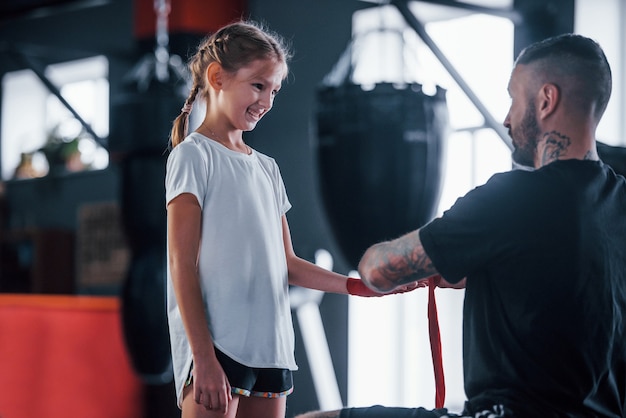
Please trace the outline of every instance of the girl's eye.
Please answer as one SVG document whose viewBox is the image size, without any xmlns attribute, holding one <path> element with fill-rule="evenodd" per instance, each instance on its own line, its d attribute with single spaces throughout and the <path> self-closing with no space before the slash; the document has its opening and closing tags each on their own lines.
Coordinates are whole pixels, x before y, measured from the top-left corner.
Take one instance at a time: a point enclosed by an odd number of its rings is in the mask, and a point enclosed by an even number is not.
<svg viewBox="0 0 626 418">
<path fill-rule="evenodd" d="M 263 85 L 259 83 L 256 83 L 252 85 L 256 88 L 256 89 L 261 90 L 263 89 Z"/>
</svg>

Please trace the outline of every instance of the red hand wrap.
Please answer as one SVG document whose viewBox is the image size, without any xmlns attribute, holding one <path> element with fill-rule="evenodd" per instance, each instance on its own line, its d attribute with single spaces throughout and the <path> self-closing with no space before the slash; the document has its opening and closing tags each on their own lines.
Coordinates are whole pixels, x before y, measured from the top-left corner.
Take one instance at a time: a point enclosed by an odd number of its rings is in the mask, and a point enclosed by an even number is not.
<svg viewBox="0 0 626 418">
<path fill-rule="evenodd" d="M 442 276 L 436 275 L 428 279 L 429 288 L 428 303 L 428 311 L 429 333 L 433 366 L 434 370 L 436 390 L 435 401 L 436 408 L 443 408 L 445 400 L 445 382 L 442 357 L 442 351 L 438 318 L 435 296 L 435 289 Z"/>
<path fill-rule="evenodd" d="M 359 279 L 352 278 L 348 278 L 346 285 L 347 290 L 350 295 L 360 296 L 365 297 L 378 297 L 384 294 L 376 292 L 369 288 Z"/>
</svg>

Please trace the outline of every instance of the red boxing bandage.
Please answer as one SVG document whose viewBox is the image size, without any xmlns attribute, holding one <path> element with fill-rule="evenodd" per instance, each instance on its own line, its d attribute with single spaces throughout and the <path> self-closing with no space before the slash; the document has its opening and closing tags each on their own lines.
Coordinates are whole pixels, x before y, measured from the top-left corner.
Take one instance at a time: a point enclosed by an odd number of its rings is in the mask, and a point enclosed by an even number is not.
<svg viewBox="0 0 626 418">
<path fill-rule="evenodd" d="M 367 287 L 360 279 L 352 278 L 348 278 L 346 285 L 347 290 L 350 295 L 365 297 L 377 297 L 382 296 L 385 294 L 376 292 Z"/>
<path fill-rule="evenodd" d="M 428 296 L 428 314 L 429 334 L 431 349 L 432 360 L 434 369 L 435 385 L 436 392 L 435 397 L 435 404 L 436 408 L 443 408 L 445 400 L 445 380 L 443 366 L 441 341 L 436 302 L 435 297 L 435 289 L 441 280 L 441 276 L 437 275 L 428 278 L 429 295 Z"/>
</svg>

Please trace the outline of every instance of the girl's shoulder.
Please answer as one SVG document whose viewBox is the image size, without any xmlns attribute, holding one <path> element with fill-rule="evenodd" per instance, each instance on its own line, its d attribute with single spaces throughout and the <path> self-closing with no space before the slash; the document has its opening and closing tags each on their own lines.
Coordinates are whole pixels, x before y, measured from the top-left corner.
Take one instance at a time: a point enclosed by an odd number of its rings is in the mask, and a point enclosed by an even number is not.
<svg viewBox="0 0 626 418">
<path fill-rule="evenodd" d="M 280 175 L 280 170 L 278 164 L 274 158 L 268 155 L 258 151 L 255 149 L 253 153 L 261 165 L 271 172 L 275 174 Z"/>
<path fill-rule="evenodd" d="M 262 163 L 272 165 L 276 165 L 277 167 L 277 164 L 274 158 L 255 149 L 254 149 L 253 153 L 257 155 L 256 156 Z"/>
<path fill-rule="evenodd" d="M 203 140 L 202 136 L 191 132 L 186 138 L 170 151 L 167 159 L 168 163 L 168 167 L 173 166 L 192 164 L 193 165 L 205 165 L 210 158 L 211 150 L 206 144 L 206 139 Z"/>
<path fill-rule="evenodd" d="M 211 141 L 207 138 L 202 135 L 195 132 L 192 132 L 180 143 L 172 150 L 171 154 L 178 154 L 187 155 L 192 154 L 205 157 L 212 153 Z"/>
<path fill-rule="evenodd" d="M 183 145 L 183 144 L 188 147 L 201 147 L 206 146 L 209 141 L 206 137 L 196 132 L 190 132 L 185 139 L 178 145 Z"/>
</svg>

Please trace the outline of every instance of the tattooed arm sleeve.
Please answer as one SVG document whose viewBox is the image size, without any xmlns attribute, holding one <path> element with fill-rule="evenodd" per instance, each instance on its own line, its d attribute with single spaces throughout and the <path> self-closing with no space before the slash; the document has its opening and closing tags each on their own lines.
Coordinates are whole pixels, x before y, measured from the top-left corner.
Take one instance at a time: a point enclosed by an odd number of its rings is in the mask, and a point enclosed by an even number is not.
<svg viewBox="0 0 626 418">
<path fill-rule="evenodd" d="M 375 244 L 366 251 L 359 264 L 358 269 L 361 279 L 370 287 L 380 292 L 387 292 L 399 286 L 438 274 L 422 245 L 419 236 L 419 229 L 394 240 Z"/>
</svg>

